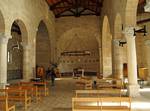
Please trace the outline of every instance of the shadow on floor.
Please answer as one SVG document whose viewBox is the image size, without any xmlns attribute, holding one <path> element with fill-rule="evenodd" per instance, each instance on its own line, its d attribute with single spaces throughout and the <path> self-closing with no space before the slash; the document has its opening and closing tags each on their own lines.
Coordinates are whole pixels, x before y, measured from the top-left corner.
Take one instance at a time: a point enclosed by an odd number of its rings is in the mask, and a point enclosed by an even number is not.
<svg viewBox="0 0 150 111">
<path fill-rule="evenodd" d="M 72 111 L 72 108 L 53 108 L 53 110 L 51 111 Z"/>
</svg>

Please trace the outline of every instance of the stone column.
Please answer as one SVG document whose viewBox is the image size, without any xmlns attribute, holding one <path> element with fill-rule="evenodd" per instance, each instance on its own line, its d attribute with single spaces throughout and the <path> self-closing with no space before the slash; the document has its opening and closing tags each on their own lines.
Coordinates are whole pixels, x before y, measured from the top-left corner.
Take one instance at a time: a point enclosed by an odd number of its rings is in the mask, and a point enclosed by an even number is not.
<svg viewBox="0 0 150 111">
<path fill-rule="evenodd" d="M 125 34 L 124 32 L 127 42 L 127 51 L 128 67 L 128 92 L 129 96 L 134 97 L 136 97 L 140 95 L 139 92 L 139 86 L 137 80 L 137 63 L 136 50 L 135 39 L 133 27 L 126 27 L 125 30 Z"/>
<path fill-rule="evenodd" d="M 31 60 L 29 54 L 30 56 L 29 52 L 30 54 L 30 48 L 32 48 L 28 45 L 23 45 L 23 78 L 24 80 L 28 80 L 32 78 L 32 65 L 31 67 L 32 61 L 29 60 Z"/>
<path fill-rule="evenodd" d="M 121 46 L 120 48 L 119 43 L 120 39 L 114 39 L 113 42 L 113 66 L 112 64 L 113 70 L 113 75 L 116 79 L 117 78 L 123 79 L 123 67 L 121 55 L 121 48 L 120 50 Z"/>
<path fill-rule="evenodd" d="M 99 47 L 99 73 L 102 74 L 103 73 L 103 69 L 102 56 L 102 49 L 103 48 Z"/>
<path fill-rule="evenodd" d="M 4 87 L 7 83 L 7 46 L 9 38 L 6 37 L 2 35 L 1 37 L 0 35 L 0 87 Z"/>
</svg>

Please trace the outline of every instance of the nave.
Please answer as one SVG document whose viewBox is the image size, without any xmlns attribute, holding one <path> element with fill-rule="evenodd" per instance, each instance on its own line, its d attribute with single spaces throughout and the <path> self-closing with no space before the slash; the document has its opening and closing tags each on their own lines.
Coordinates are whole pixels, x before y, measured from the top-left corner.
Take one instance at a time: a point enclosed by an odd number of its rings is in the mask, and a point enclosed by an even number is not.
<svg viewBox="0 0 150 111">
<path fill-rule="evenodd" d="M 50 81 L 48 81 L 49 83 L 49 92 L 50 92 L 49 96 L 43 97 L 42 98 L 38 103 L 34 102 L 32 102 L 30 108 L 29 106 L 28 111 L 72 111 L 72 97 L 75 97 L 75 94 L 76 86 L 75 86 L 77 79 L 69 78 L 62 78 L 55 81 L 55 86 L 52 87 Z M 140 97 L 132 98 L 131 103 L 132 101 L 131 105 L 132 111 L 149 111 L 150 109 L 150 94 L 149 96 L 150 90 L 150 86 L 144 86 L 144 88 L 139 90 L 141 95 Z M 16 110 L 18 111 L 22 111 L 21 107 L 19 107 L 17 106 Z M 14 84 L 14 81 L 13 82 Z"/>
</svg>

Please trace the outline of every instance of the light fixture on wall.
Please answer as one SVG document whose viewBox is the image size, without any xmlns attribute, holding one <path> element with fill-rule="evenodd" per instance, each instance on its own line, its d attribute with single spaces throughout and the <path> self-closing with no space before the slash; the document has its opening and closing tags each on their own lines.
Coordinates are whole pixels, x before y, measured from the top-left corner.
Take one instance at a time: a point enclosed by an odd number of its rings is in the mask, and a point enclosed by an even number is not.
<svg viewBox="0 0 150 111">
<path fill-rule="evenodd" d="M 146 25 L 144 25 L 144 27 L 140 29 L 137 29 L 137 31 L 134 27 L 134 35 L 132 36 L 136 36 L 136 33 L 143 33 L 144 35 L 142 36 L 146 36 L 147 32 L 146 29 Z"/>
<path fill-rule="evenodd" d="M 123 45 L 127 43 L 125 39 L 114 39 L 114 41 L 113 39 L 114 43 L 122 47 L 125 46 Z"/>
<path fill-rule="evenodd" d="M 119 42 L 119 46 L 123 47 L 125 43 L 126 45 L 127 43 L 127 42 L 123 40 L 120 40 Z"/>
<path fill-rule="evenodd" d="M 17 41 L 17 44 L 16 44 L 12 46 L 12 50 L 16 50 L 14 49 L 20 50 L 21 48 L 20 49 L 21 43 Z"/>
</svg>

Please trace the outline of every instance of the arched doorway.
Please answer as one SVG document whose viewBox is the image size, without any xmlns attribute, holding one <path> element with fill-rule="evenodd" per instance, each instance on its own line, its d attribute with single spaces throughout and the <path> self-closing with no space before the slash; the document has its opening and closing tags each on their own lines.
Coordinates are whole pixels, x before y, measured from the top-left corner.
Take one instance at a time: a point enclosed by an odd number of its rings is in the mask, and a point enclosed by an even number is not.
<svg viewBox="0 0 150 111">
<path fill-rule="evenodd" d="M 23 75 L 24 65 L 26 65 L 28 64 L 25 64 L 24 59 L 25 59 L 24 54 L 23 46 L 27 45 L 27 31 L 25 25 L 21 20 L 18 19 L 14 21 L 11 27 L 11 31 L 12 39 L 9 39 L 8 43 L 7 54 L 7 60 L 8 64 L 6 65 L 8 65 L 7 70 L 7 76 L 8 76 L 7 80 L 22 79 L 23 79 L 25 75 Z"/>
<path fill-rule="evenodd" d="M 46 25 L 44 21 L 41 21 L 39 25 L 37 30 L 36 45 L 36 65 L 39 66 L 43 66 L 45 70 L 49 67 L 49 64 L 51 63 L 50 59 L 51 61 L 50 55 L 51 55 L 50 51 L 51 52 L 50 46 L 50 42 L 48 30 Z"/>
<path fill-rule="evenodd" d="M 102 37 L 102 54 L 103 68 L 103 77 L 107 77 L 111 76 L 112 72 L 112 36 L 110 31 L 110 27 L 109 23 L 108 18 L 109 17 L 105 16 L 103 22 Z"/>
</svg>

